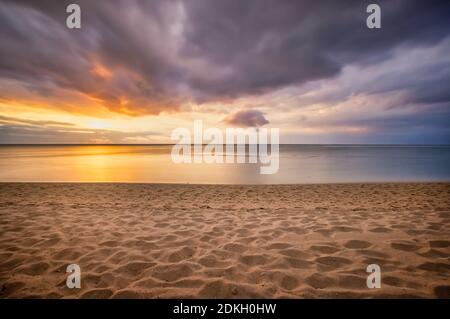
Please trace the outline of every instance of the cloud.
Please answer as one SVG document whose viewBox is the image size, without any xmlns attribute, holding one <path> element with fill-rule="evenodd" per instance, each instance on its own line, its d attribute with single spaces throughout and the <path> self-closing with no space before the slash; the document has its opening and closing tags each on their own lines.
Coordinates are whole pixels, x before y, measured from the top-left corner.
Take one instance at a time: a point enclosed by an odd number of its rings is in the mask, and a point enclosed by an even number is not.
<svg viewBox="0 0 450 319">
<path fill-rule="evenodd" d="M 348 63 L 365 65 L 389 59 L 396 48 L 432 45 L 447 36 L 450 26 L 449 1 L 435 1 L 432 6 L 420 0 L 379 1 L 383 11 L 382 30 L 369 30 L 365 25 L 367 1 L 281 1 L 237 0 L 221 1 L 199 0 L 175 1 L 77 1 L 82 10 L 82 30 L 70 30 L 65 27 L 66 7 L 71 1 L 8 1 L 0 3 L 0 77 L 3 82 L 14 82 L 15 89 L 0 92 L 3 99 L 30 100 L 41 97 L 50 105 L 89 113 L 93 107 L 104 107 L 114 112 L 130 115 L 155 114 L 178 111 L 183 103 L 193 102 L 218 101 L 265 93 L 291 85 L 297 85 L 337 76 Z M 76 101 L 75 108 L 69 100 Z"/>
<path fill-rule="evenodd" d="M 82 10 L 82 30 L 68 30 L 65 25 L 67 1 L 2 0 L 0 5 L 0 101 L 4 107 L 50 108 L 59 112 L 80 113 L 98 117 L 114 117 L 116 113 L 132 117 L 198 110 L 217 116 L 232 112 L 225 120 L 230 124 L 244 126 L 258 126 L 267 124 L 266 114 L 274 126 L 288 129 L 290 135 L 296 130 L 347 134 L 331 136 L 329 141 L 335 141 L 359 134 L 361 141 L 450 141 L 449 125 L 450 95 L 447 84 L 450 80 L 450 1 L 435 0 L 432 5 L 422 0 L 378 0 L 382 10 L 382 29 L 372 31 L 366 27 L 366 6 L 373 1 L 242 0 L 159 0 L 149 1 L 129 0 L 77 1 Z M 32 132 L 46 140 L 58 139 L 51 134 L 60 134 L 63 140 L 89 140 L 86 134 L 68 130 L 64 123 L 35 122 L 2 117 L 1 139 L 10 141 L 32 139 Z M 138 141 L 147 139 L 144 135 L 126 136 L 120 132 L 98 131 L 93 136 L 106 136 L 113 141 Z M 242 111 L 243 105 L 252 105 L 253 109 Z"/>
<path fill-rule="evenodd" d="M 12 117 L 0 116 L 0 144 L 32 144 L 36 143 L 41 144 L 94 144 L 102 143 L 106 144 L 113 143 L 117 144 L 126 143 L 151 143 L 156 141 L 158 136 L 155 132 L 148 131 L 144 132 L 124 132 L 112 130 L 100 129 L 84 129 L 76 127 L 71 123 L 52 121 L 37 121 Z"/>
<path fill-rule="evenodd" d="M 228 124 L 233 125 L 244 127 L 259 127 L 269 123 L 269 122 L 261 111 L 252 109 L 244 110 L 238 111 L 228 116 L 223 121 Z"/>
<path fill-rule="evenodd" d="M 336 76 L 346 64 L 372 64 L 389 58 L 394 49 L 403 46 L 411 47 L 432 44 L 447 36 L 450 25 L 449 12 L 449 4 L 438 0 L 435 8 L 419 1 L 379 1 L 383 11 L 383 30 L 369 30 L 365 25 L 367 1 L 347 1 L 343 2 L 331 1 L 244 1 L 221 1 L 195 0 L 187 2 L 186 9 L 185 44 L 182 48 L 184 54 L 195 60 L 200 60 L 205 67 L 190 77 L 190 85 L 198 96 L 237 96 L 241 94 L 258 94 L 289 85 L 306 83 L 310 81 Z"/>
<path fill-rule="evenodd" d="M 18 124 L 22 124 L 40 126 L 74 126 L 74 124 L 65 122 L 53 121 L 32 120 L 13 117 L 4 116 L 0 115 L 0 124 L 12 124 L 10 123 Z"/>
<path fill-rule="evenodd" d="M 450 65 L 448 58 L 450 51 L 450 37 L 432 45 L 415 48 L 398 48 L 389 59 L 372 65 L 361 65 L 351 64 L 345 67 L 338 76 L 307 83 L 300 88 L 294 86 L 261 96 L 259 100 L 273 106 L 275 113 L 264 109 L 271 117 L 272 125 L 286 127 L 292 132 L 294 127 L 300 132 L 308 132 L 321 137 L 314 142 L 323 143 L 334 142 L 345 143 L 356 139 L 348 134 L 359 135 L 359 142 L 396 143 L 410 142 L 450 143 L 450 97 L 446 88 L 449 81 Z M 343 127 L 349 130 L 347 135 L 338 134 Z"/>
<path fill-rule="evenodd" d="M 135 2 L 130 5 L 119 0 L 114 7 L 108 2 L 97 3 L 80 1 L 83 17 L 82 30 L 69 30 L 65 25 L 65 1 L 36 3 L 31 1 L 18 2 L 1 2 L 0 7 L 0 36 L 2 40 L 0 51 L 0 68 L 1 80 L 10 82 L 12 88 L 7 92 L 1 91 L 2 99 L 21 100 L 27 101 L 45 97 L 44 102 L 64 108 L 65 104 L 75 100 L 79 111 L 89 113 L 91 107 L 104 107 L 114 112 L 130 115 L 157 114 L 163 111 L 178 110 L 179 97 L 173 93 L 171 84 L 166 85 L 175 69 L 170 67 L 170 50 L 161 42 L 161 38 L 167 37 L 168 27 L 160 24 L 166 5 L 162 3 L 157 11 L 151 4 Z M 164 23 L 170 22 L 166 17 Z"/>
</svg>

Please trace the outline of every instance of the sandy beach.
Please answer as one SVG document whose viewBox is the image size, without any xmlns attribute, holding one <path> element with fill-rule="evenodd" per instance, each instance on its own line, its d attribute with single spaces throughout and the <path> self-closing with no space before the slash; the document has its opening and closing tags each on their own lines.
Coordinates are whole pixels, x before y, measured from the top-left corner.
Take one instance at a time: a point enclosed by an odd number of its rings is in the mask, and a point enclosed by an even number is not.
<svg viewBox="0 0 450 319">
<path fill-rule="evenodd" d="M 143 184 L 102 184 L 0 183 L 0 298 L 293 298 L 403 298 L 407 297 L 450 298 L 450 183 L 266 185 L 250 186 Z M 66 266 L 73 263 L 81 266 L 81 289 L 66 288 Z M 381 289 L 368 289 L 366 285 L 366 266 L 377 263 L 381 268 Z"/>
</svg>

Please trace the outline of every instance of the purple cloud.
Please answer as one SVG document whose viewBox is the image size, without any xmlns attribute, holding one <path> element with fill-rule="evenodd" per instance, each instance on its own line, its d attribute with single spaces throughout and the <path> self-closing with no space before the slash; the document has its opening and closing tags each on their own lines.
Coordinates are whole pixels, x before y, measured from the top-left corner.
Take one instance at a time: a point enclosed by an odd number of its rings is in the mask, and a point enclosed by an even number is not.
<svg viewBox="0 0 450 319">
<path fill-rule="evenodd" d="M 269 123 L 269 122 L 261 111 L 252 109 L 247 110 L 242 110 L 229 115 L 224 119 L 225 123 L 232 125 L 244 127 L 259 127 Z"/>
</svg>

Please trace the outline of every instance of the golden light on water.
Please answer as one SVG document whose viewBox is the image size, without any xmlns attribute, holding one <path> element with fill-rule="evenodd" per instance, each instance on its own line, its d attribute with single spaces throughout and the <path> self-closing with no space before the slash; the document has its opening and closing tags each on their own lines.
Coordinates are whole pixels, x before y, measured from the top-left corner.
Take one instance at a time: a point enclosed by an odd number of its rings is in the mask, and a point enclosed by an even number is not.
<svg viewBox="0 0 450 319">
<path fill-rule="evenodd" d="M 27 181 L 38 182 L 42 181 L 61 182 L 177 182 L 185 183 L 194 182 L 211 182 L 215 180 L 225 180 L 233 176 L 230 165 L 219 168 L 218 165 L 198 164 L 193 165 L 181 164 L 174 164 L 171 158 L 171 145 L 151 146 L 103 145 L 87 145 L 83 146 L 0 146 L 0 164 L 2 168 L 0 175 L 0 181 Z M 240 173 L 236 169 L 236 174 Z"/>
</svg>

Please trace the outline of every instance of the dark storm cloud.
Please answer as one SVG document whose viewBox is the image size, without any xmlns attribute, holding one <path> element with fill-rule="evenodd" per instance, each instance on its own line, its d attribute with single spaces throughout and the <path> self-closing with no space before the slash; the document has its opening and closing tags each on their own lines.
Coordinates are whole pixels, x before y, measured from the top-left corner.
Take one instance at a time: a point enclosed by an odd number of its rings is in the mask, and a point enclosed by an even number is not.
<svg viewBox="0 0 450 319">
<path fill-rule="evenodd" d="M 415 1 L 411 0 L 377 1 L 382 7 L 382 30 L 370 30 L 365 26 L 367 1 L 232 0 L 222 1 L 201 0 L 171 1 L 76 1 L 82 7 L 82 30 L 70 30 L 65 27 L 65 7 L 73 1 L 4 1 L 0 2 L 0 79 L 16 81 L 29 93 L 50 98 L 62 90 L 95 98 L 112 111 L 130 114 L 156 114 L 166 110 L 177 110 L 181 101 L 192 99 L 198 101 L 221 100 L 269 91 L 286 86 L 336 76 L 348 63 L 365 65 L 389 59 L 396 48 L 434 45 L 450 33 L 450 5 L 448 1 Z M 448 99 L 448 91 L 434 87 L 428 91 L 426 82 L 417 98 L 425 102 Z M 98 65 L 105 67 L 113 76 L 107 76 L 93 72 Z M 1 91 L 2 98 L 18 98 Z"/>
<path fill-rule="evenodd" d="M 194 57 L 200 56 L 214 66 L 227 66 L 227 71 L 224 76 L 216 78 L 204 77 L 191 78 L 192 86 L 200 94 L 223 95 L 233 95 L 252 92 L 259 92 L 295 83 L 299 84 L 318 79 L 334 76 L 348 63 L 373 63 L 390 57 L 392 50 L 400 46 L 415 46 L 432 44 L 450 34 L 450 4 L 445 1 L 437 1 L 430 4 L 423 1 L 377 1 L 382 7 L 382 30 L 369 30 L 365 25 L 367 1 L 227 1 L 191 0 L 186 7 L 188 21 L 185 29 L 186 43 L 183 52 Z"/>
<path fill-rule="evenodd" d="M 245 127 L 259 127 L 269 123 L 262 112 L 258 110 L 248 109 L 250 110 L 242 110 L 229 115 L 224 120 L 225 123 L 238 126 Z"/>
</svg>

